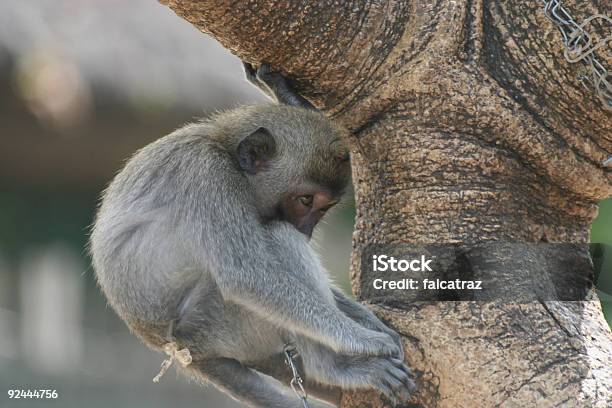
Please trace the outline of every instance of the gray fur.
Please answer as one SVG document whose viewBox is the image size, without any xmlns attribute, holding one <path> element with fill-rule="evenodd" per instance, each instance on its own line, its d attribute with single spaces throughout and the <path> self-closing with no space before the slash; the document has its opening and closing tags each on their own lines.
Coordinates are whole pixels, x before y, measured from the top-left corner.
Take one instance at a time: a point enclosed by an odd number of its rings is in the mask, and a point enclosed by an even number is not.
<svg viewBox="0 0 612 408">
<path fill-rule="evenodd" d="M 348 164 L 340 159 L 347 154 L 339 130 L 319 113 L 289 106 L 258 106 L 241 108 L 217 115 L 207 121 L 188 125 L 142 149 L 133 156 L 105 192 L 91 236 L 91 253 L 99 284 L 113 308 L 137 336 L 153 349 L 160 350 L 165 343 L 173 341 L 189 349 L 194 360 L 187 370 L 200 378 L 208 380 L 238 399 L 256 407 L 301 407 L 297 398 L 261 373 L 268 374 L 286 383 L 287 368 L 280 357 L 285 344 L 291 342 L 297 345 L 309 392 L 336 403 L 340 389 L 375 387 L 392 399 L 406 398 L 413 384 L 402 358 L 400 338 L 364 307 L 347 298 L 331 285 L 325 271 L 307 239 L 290 224 L 281 220 L 263 221 L 262 214 L 268 212 L 294 184 L 309 182 L 309 176 L 346 178 Z M 260 127 L 267 128 L 276 140 L 277 154 L 265 170 L 253 175 L 241 171 L 234 156 L 238 143 Z"/>
</svg>

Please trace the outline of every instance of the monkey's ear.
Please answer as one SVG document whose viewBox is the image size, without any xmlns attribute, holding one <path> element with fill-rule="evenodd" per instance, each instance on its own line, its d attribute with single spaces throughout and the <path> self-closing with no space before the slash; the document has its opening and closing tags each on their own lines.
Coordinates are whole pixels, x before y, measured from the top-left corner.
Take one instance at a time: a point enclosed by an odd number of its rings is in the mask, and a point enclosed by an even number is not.
<svg viewBox="0 0 612 408">
<path fill-rule="evenodd" d="M 237 148 L 237 157 L 240 167 L 249 174 L 255 174 L 264 169 L 268 162 L 276 154 L 276 143 L 274 137 L 267 129 L 260 127 L 240 142 Z"/>
</svg>

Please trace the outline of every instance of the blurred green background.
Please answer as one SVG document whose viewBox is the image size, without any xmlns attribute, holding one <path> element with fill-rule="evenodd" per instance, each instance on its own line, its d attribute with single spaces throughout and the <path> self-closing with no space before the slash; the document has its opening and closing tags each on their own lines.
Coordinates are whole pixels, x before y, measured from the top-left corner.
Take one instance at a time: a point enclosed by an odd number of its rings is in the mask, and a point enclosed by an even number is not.
<svg viewBox="0 0 612 408">
<path fill-rule="evenodd" d="M 218 109 L 266 100 L 243 79 L 239 60 L 164 7 L 152 1 L 8 1 L 0 2 L 0 192 L 0 407 L 50 406 L 57 407 L 234 407 L 238 405 L 213 389 L 190 383 L 169 372 L 157 386 L 150 383 L 164 357 L 141 346 L 111 311 L 96 286 L 86 253 L 87 234 L 100 193 L 131 152 L 187 122 Z M 324 262 L 340 285 L 349 290 L 348 268 L 355 207 L 349 198 L 342 209 L 335 211 L 314 237 Z M 599 216 L 593 228 L 592 241 L 612 244 L 612 200 L 602 202 Z M 59 399 L 55 401 L 8 401 L 7 389 L 58 389 Z M 608 320 L 612 319 L 612 297 L 601 292 Z M 599 279 L 612 288 L 610 268 Z"/>
<path fill-rule="evenodd" d="M 606 244 L 602 246 L 603 252 L 601 262 L 598 266 L 600 270 L 597 279 L 596 284 L 599 289 L 598 294 L 602 303 L 602 307 L 608 324 L 612 327 L 612 199 L 608 199 L 601 202 L 599 208 L 599 214 L 592 226 L 591 235 L 591 242 Z"/>
</svg>

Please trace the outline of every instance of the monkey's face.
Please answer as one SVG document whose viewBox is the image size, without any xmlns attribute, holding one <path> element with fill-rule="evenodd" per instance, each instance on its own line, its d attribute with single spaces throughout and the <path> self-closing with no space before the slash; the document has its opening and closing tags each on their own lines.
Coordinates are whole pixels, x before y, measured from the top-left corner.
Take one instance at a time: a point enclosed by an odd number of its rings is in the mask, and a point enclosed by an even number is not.
<svg viewBox="0 0 612 408">
<path fill-rule="evenodd" d="M 310 156 L 309 160 L 305 158 L 303 167 L 301 166 L 301 174 L 297 175 L 297 182 L 291 184 L 292 189 L 283 195 L 280 202 L 282 219 L 294 225 L 296 229 L 310 238 L 316 225 L 327 212 L 339 202 L 348 184 L 350 173 L 350 165 L 348 157 L 348 153 L 339 140 L 319 145 L 315 153 Z"/>
<path fill-rule="evenodd" d="M 283 180 L 276 185 L 283 188 L 276 191 L 278 199 L 272 204 L 276 206 L 276 218 L 290 223 L 299 231 L 310 238 L 315 227 L 325 214 L 339 202 L 347 186 L 350 174 L 350 164 L 346 155 L 338 156 L 335 150 L 327 150 L 317 149 L 316 153 L 293 163 L 292 172 L 280 171 L 279 168 L 287 168 L 289 164 L 272 167 L 269 174 L 278 177 Z"/>
<path fill-rule="evenodd" d="M 296 229 L 305 235 L 310 238 L 315 227 L 328 210 L 338 203 L 340 197 L 334 197 L 329 190 L 322 188 L 317 189 L 312 189 L 298 190 L 285 196 L 280 203 L 280 210 L 282 219 L 294 225 Z"/>
<path fill-rule="evenodd" d="M 338 203 L 348 183 L 350 172 L 349 154 L 340 134 L 322 115 L 300 111 L 296 120 L 284 123 L 281 119 L 257 129 L 241 140 L 238 145 L 236 154 L 239 165 L 249 181 L 255 205 L 263 222 L 278 220 L 289 222 L 299 231 L 310 238 L 315 227 L 328 210 Z"/>
</svg>

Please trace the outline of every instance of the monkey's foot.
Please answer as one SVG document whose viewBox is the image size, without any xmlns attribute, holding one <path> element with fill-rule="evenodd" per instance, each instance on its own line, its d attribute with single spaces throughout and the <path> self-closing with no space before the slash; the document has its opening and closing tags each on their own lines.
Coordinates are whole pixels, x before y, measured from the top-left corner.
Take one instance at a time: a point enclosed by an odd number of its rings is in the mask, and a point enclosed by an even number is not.
<svg viewBox="0 0 612 408">
<path fill-rule="evenodd" d="M 255 69 L 253 65 L 243 61 L 243 66 L 247 80 L 262 91 L 268 96 L 275 100 L 279 103 L 303 108 L 313 110 L 317 110 L 314 106 L 295 91 L 285 76 L 279 72 L 273 71 L 267 63 L 262 63 L 259 68 Z"/>
<path fill-rule="evenodd" d="M 355 376 L 365 376 L 365 380 L 371 386 L 383 393 L 395 406 L 398 401 L 405 401 L 409 400 L 416 387 L 412 373 L 402 360 L 394 358 L 374 358 L 366 361 L 362 364 L 358 365 L 353 371 Z"/>
</svg>

